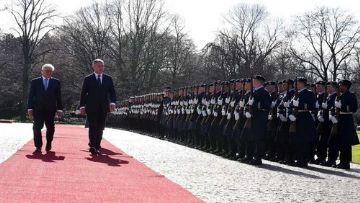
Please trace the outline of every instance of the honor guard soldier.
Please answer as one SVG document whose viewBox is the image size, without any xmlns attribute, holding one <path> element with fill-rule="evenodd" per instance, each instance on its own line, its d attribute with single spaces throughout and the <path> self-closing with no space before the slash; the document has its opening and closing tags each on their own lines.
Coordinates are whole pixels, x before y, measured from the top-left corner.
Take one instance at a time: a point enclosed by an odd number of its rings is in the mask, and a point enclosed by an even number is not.
<svg viewBox="0 0 360 203">
<path fill-rule="evenodd" d="M 249 163 L 253 165 L 261 165 L 264 152 L 264 146 L 266 130 L 268 115 L 270 108 L 271 104 L 271 100 L 270 95 L 264 88 L 265 79 L 259 75 L 255 75 L 252 80 L 253 92 L 248 101 L 247 104 L 248 107 L 245 112 L 245 116 L 247 119 L 244 125 L 244 133 L 246 133 L 248 138 L 247 142 L 246 153 L 247 158 L 250 159 Z"/>
<path fill-rule="evenodd" d="M 277 113 L 277 117 L 279 118 L 280 122 L 277 132 L 275 141 L 276 149 L 276 157 L 274 161 L 277 161 L 281 163 L 287 164 L 291 164 L 293 160 L 288 156 L 290 150 L 289 143 L 289 127 L 290 123 L 288 119 L 288 115 L 290 106 L 290 101 L 293 96 L 295 92 L 294 85 L 294 81 L 290 79 L 286 80 L 284 80 L 282 84 L 284 90 L 281 95 L 281 100 L 279 106 L 278 104 Z"/>
<path fill-rule="evenodd" d="M 311 112 L 315 110 L 315 105 L 316 101 L 314 93 L 306 88 L 307 81 L 308 80 L 302 77 L 298 77 L 295 82 L 296 82 L 295 86 L 296 90 L 295 94 L 291 101 L 290 108 L 289 120 L 291 121 L 289 129 L 289 133 L 290 145 L 294 151 L 290 151 L 290 156 L 296 160 L 296 166 L 301 167 L 307 167 L 310 157 L 311 145 L 316 136 L 316 130 L 315 123 Z"/>
<path fill-rule="evenodd" d="M 340 80 L 338 88 L 333 110 L 330 116 L 330 119 L 333 123 L 330 136 L 329 147 L 329 157 L 328 164 L 338 168 L 345 169 L 350 169 L 350 164 L 352 156 L 351 146 L 359 144 L 359 141 L 354 123 L 353 114 L 358 110 L 358 104 L 356 96 L 352 93 L 349 90 L 352 84 L 349 80 Z M 335 162 L 339 155 L 340 152 L 340 162 L 337 166 Z"/>
<path fill-rule="evenodd" d="M 279 99 L 278 101 L 279 96 L 278 91 L 278 84 L 275 82 L 271 81 L 266 84 L 265 89 L 269 92 L 271 99 L 271 104 L 269 113 L 268 117 L 267 130 L 265 141 L 265 158 L 268 160 L 273 160 L 274 158 L 275 139 L 278 126 L 279 122 L 279 120 L 277 117 L 277 108 L 280 103 Z"/>
</svg>

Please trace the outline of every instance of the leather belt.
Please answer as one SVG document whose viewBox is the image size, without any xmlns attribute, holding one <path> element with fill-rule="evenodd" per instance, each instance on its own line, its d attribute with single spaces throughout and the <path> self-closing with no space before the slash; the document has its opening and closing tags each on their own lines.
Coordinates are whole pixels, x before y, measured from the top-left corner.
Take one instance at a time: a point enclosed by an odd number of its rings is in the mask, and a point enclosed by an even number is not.
<svg viewBox="0 0 360 203">
<path fill-rule="evenodd" d="M 309 110 L 298 110 L 298 113 L 304 113 L 309 112 Z"/>
<path fill-rule="evenodd" d="M 340 112 L 340 115 L 352 115 L 354 113 L 350 112 Z"/>
</svg>

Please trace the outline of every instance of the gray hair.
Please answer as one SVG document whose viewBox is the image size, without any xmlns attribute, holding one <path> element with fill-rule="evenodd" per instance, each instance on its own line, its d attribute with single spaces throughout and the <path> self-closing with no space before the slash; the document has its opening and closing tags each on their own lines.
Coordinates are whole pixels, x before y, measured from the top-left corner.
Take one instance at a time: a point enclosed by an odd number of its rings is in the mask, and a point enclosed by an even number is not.
<svg viewBox="0 0 360 203">
<path fill-rule="evenodd" d="M 94 61 L 93 59 L 92 65 L 99 63 L 102 63 L 100 64 L 104 65 L 104 61 L 101 59 L 95 59 Z"/>
<path fill-rule="evenodd" d="M 44 64 L 41 69 L 42 70 L 49 68 L 53 71 L 55 70 L 54 66 L 51 64 Z"/>
</svg>

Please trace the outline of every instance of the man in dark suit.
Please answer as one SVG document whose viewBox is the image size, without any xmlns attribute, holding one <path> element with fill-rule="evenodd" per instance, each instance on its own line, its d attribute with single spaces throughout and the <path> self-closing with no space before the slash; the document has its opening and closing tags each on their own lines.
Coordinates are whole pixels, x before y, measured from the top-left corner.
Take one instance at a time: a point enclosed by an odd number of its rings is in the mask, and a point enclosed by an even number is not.
<svg viewBox="0 0 360 203">
<path fill-rule="evenodd" d="M 104 73 L 104 64 L 103 60 L 99 59 L 95 59 L 92 66 L 95 72 L 85 77 L 83 84 L 81 93 L 80 106 L 80 111 L 82 115 L 86 114 L 89 124 L 89 143 L 90 151 L 92 155 L 96 155 L 100 154 L 100 146 L 105 125 L 106 116 L 108 112 L 114 112 L 116 105 L 116 97 L 112 78 Z"/>
<path fill-rule="evenodd" d="M 28 101 L 28 114 L 30 118 L 33 118 L 33 122 L 34 142 L 36 149 L 33 154 L 41 153 L 41 149 L 43 144 L 41 130 L 45 124 L 47 129 L 46 136 L 47 143 L 45 148 L 48 153 L 52 147 L 52 142 L 55 130 L 54 118 L 56 113 L 60 118 L 63 114 L 62 108 L 61 92 L 61 88 L 59 80 L 51 77 L 54 70 L 54 66 L 50 64 L 46 64 L 42 66 L 42 77 L 39 77 L 32 80 L 30 90 Z"/>
</svg>

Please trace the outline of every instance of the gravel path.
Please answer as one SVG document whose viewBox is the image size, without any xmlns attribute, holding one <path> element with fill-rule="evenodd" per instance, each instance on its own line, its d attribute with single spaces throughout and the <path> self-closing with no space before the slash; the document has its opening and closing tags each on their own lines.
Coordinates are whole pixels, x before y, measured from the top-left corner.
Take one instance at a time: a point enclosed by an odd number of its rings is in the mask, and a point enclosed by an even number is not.
<svg viewBox="0 0 360 203">
<path fill-rule="evenodd" d="M 265 161 L 263 166 L 259 167 L 252 166 L 229 160 L 193 149 L 169 142 L 130 132 L 112 129 L 106 129 L 104 137 L 116 146 L 161 174 L 186 188 L 194 194 L 207 202 L 318 202 L 359 202 L 360 182 L 360 165 L 352 165 L 352 170 L 348 171 L 312 165 L 307 169 L 298 168 Z"/>
<path fill-rule="evenodd" d="M 359 202 L 360 182 L 360 165 L 352 165 L 352 170 L 348 171 L 311 165 L 308 169 L 302 169 L 265 161 L 263 166 L 257 167 L 224 159 L 220 157 L 169 142 L 130 132 L 112 129 L 106 129 L 103 137 L 113 144 L 154 170 L 181 185 L 197 196 L 207 202 L 325 202 Z M 4 161 L 32 138 L 31 124 L 0 124 L 0 163 Z"/>
<path fill-rule="evenodd" d="M 30 140 L 32 139 L 32 124 L 25 124 L 16 123 L 10 124 L 0 123 L 0 163 L 6 160 L 26 143 Z"/>
</svg>

